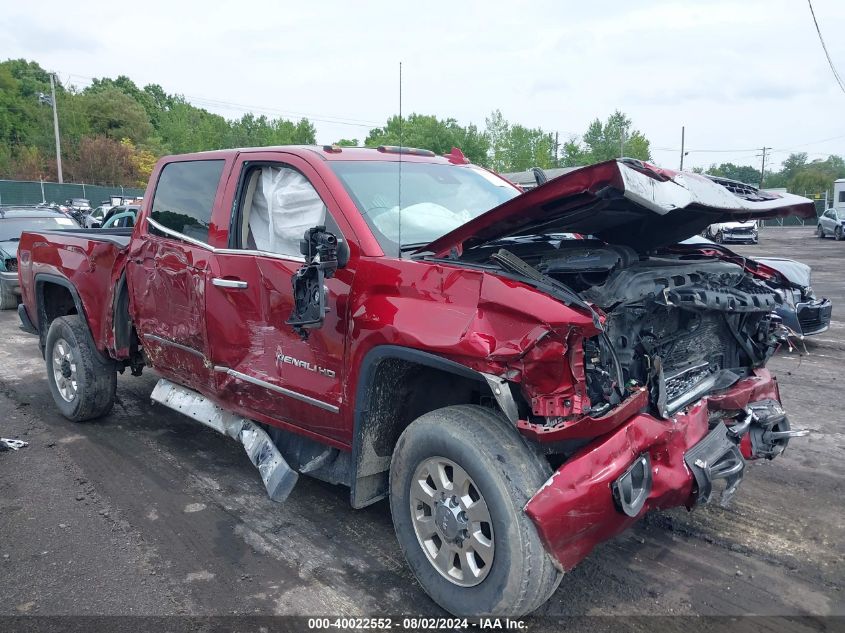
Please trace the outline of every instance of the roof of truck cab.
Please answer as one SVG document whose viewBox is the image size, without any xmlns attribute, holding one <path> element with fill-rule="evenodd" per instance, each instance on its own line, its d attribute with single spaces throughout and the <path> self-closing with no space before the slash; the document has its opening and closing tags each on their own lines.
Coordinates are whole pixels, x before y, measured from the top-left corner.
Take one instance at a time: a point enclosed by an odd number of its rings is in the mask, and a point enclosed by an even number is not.
<svg viewBox="0 0 845 633">
<path fill-rule="evenodd" d="M 237 148 L 221 150 L 214 150 L 181 155 L 172 155 L 165 158 L 167 162 L 191 157 L 214 158 L 229 158 L 241 154 L 249 153 L 286 152 L 301 156 L 307 153 L 312 156 L 316 156 L 326 161 L 363 161 L 398 162 L 401 158 L 401 162 L 415 162 L 449 164 L 454 164 L 448 159 L 441 156 L 423 156 L 412 154 L 387 153 L 374 148 L 352 147 L 340 147 L 328 145 L 283 145 L 277 146 Z"/>
</svg>

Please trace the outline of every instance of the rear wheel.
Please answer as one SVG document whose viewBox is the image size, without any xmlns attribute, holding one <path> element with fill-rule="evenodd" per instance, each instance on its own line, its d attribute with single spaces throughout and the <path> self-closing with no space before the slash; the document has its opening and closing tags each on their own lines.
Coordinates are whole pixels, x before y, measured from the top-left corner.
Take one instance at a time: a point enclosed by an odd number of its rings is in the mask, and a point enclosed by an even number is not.
<svg viewBox="0 0 845 633">
<path fill-rule="evenodd" d="M 81 422 L 106 415 L 113 407 L 116 391 L 116 369 L 113 361 L 103 359 L 92 344 L 86 323 L 77 314 L 57 318 L 51 323 L 46 339 L 45 356 L 49 386 L 54 400 L 62 415 L 72 421 Z"/>
<path fill-rule="evenodd" d="M 841 241 L 845 236 L 843 236 L 843 231 L 842 226 L 837 226 L 834 231 L 834 239 L 837 241 Z"/>
<path fill-rule="evenodd" d="M 552 473 L 546 460 L 528 446 L 512 425 L 491 410 L 475 406 L 451 406 L 425 414 L 412 423 L 402 434 L 393 453 L 390 474 L 390 506 L 397 538 L 411 569 L 428 595 L 448 612 L 460 616 L 520 616 L 532 612 L 546 601 L 558 586 L 561 576 L 539 538 L 533 524 L 522 508 Z"/>
<path fill-rule="evenodd" d="M 824 229 L 823 228 L 821 224 L 817 224 L 817 237 L 821 239 L 825 237 Z"/>
</svg>

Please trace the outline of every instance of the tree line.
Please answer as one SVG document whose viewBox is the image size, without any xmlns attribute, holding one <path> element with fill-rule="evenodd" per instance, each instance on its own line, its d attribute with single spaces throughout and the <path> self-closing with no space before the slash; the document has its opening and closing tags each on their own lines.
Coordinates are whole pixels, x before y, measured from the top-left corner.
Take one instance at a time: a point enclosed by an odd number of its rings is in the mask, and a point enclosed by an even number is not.
<svg viewBox="0 0 845 633">
<path fill-rule="evenodd" d="M 144 185 L 157 159 L 162 155 L 236 147 L 316 143 L 316 128 L 306 117 L 295 121 L 249 113 L 231 120 L 190 103 L 183 95 L 169 94 L 158 84 L 140 87 L 125 75 L 94 80 L 84 89 L 55 84 L 61 134 L 63 173 L 67 181 L 109 185 Z M 603 120 L 595 118 L 580 137 L 559 138 L 558 133 L 509 121 L 496 109 L 485 120 L 484 128 L 460 124 L 456 119 L 416 113 L 403 117 L 391 116 L 383 126 L 371 129 L 365 138 L 341 138 L 335 143 L 342 146 L 400 145 L 423 148 L 443 154 L 458 146 L 471 161 L 499 172 L 520 171 L 536 167 L 580 166 L 624 156 L 651 161 L 650 142 L 623 112 L 617 111 Z M 56 170 L 49 74 L 36 62 L 19 59 L 0 62 L 0 178 L 28 180 L 56 180 Z M 845 161 L 839 156 L 809 162 L 807 154 L 791 154 L 779 171 L 766 171 L 764 182 L 765 187 L 785 187 L 796 193 L 816 193 L 830 188 L 834 179 L 845 177 Z M 758 168 L 724 163 L 702 171 L 756 185 L 761 180 Z"/>
</svg>

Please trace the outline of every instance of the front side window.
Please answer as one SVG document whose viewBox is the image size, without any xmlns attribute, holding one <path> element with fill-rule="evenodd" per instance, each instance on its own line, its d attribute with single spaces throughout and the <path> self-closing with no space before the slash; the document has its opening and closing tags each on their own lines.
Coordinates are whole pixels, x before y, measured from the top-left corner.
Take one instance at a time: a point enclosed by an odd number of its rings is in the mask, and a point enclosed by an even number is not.
<svg viewBox="0 0 845 633">
<path fill-rule="evenodd" d="M 326 225 L 328 215 L 326 206 L 310 182 L 301 172 L 286 166 L 266 165 L 251 169 L 246 176 L 239 220 L 239 248 L 297 257 L 301 257 L 300 242 L 307 229 L 317 226 Z"/>
<path fill-rule="evenodd" d="M 341 181 L 370 227 L 385 252 L 396 252 L 397 246 L 423 245 L 438 238 L 487 211 L 518 195 L 520 191 L 508 182 L 476 166 L 412 162 L 360 161 L 330 161 L 330 165 Z"/>
<path fill-rule="evenodd" d="M 152 205 L 151 218 L 160 224 L 183 235 L 203 242 L 207 242 L 214 201 L 224 164 L 224 160 L 211 160 L 207 161 L 191 161 L 170 163 L 164 167 L 159 178 Z"/>
<path fill-rule="evenodd" d="M 839 192 L 838 199 L 839 202 L 845 202 L 845 190 Z"/>
</svg>

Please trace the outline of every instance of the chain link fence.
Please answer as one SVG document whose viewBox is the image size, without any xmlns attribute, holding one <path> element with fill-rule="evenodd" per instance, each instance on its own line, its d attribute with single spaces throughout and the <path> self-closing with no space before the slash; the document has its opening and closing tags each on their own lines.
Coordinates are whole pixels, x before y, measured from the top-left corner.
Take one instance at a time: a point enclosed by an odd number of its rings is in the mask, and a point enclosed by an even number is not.
<svg viewBox="0 0 845 633">
<path fill-rule="evenodd" d="M 93 207 L 99 206 L 101 202 L 109 200 L 109 196 L 116 195 L 128 197 L 141 197 L 145 190 L 141 188 L 114 186 L 113 187 L 70 183 L 58 183 L 39 181 L 22 181 L 0 180 L 0 205 L 31 205 L 44 202 L 49 203 L 62 203 L 73 198 L 81 198 L 88 199 Z"/>
</svg>

